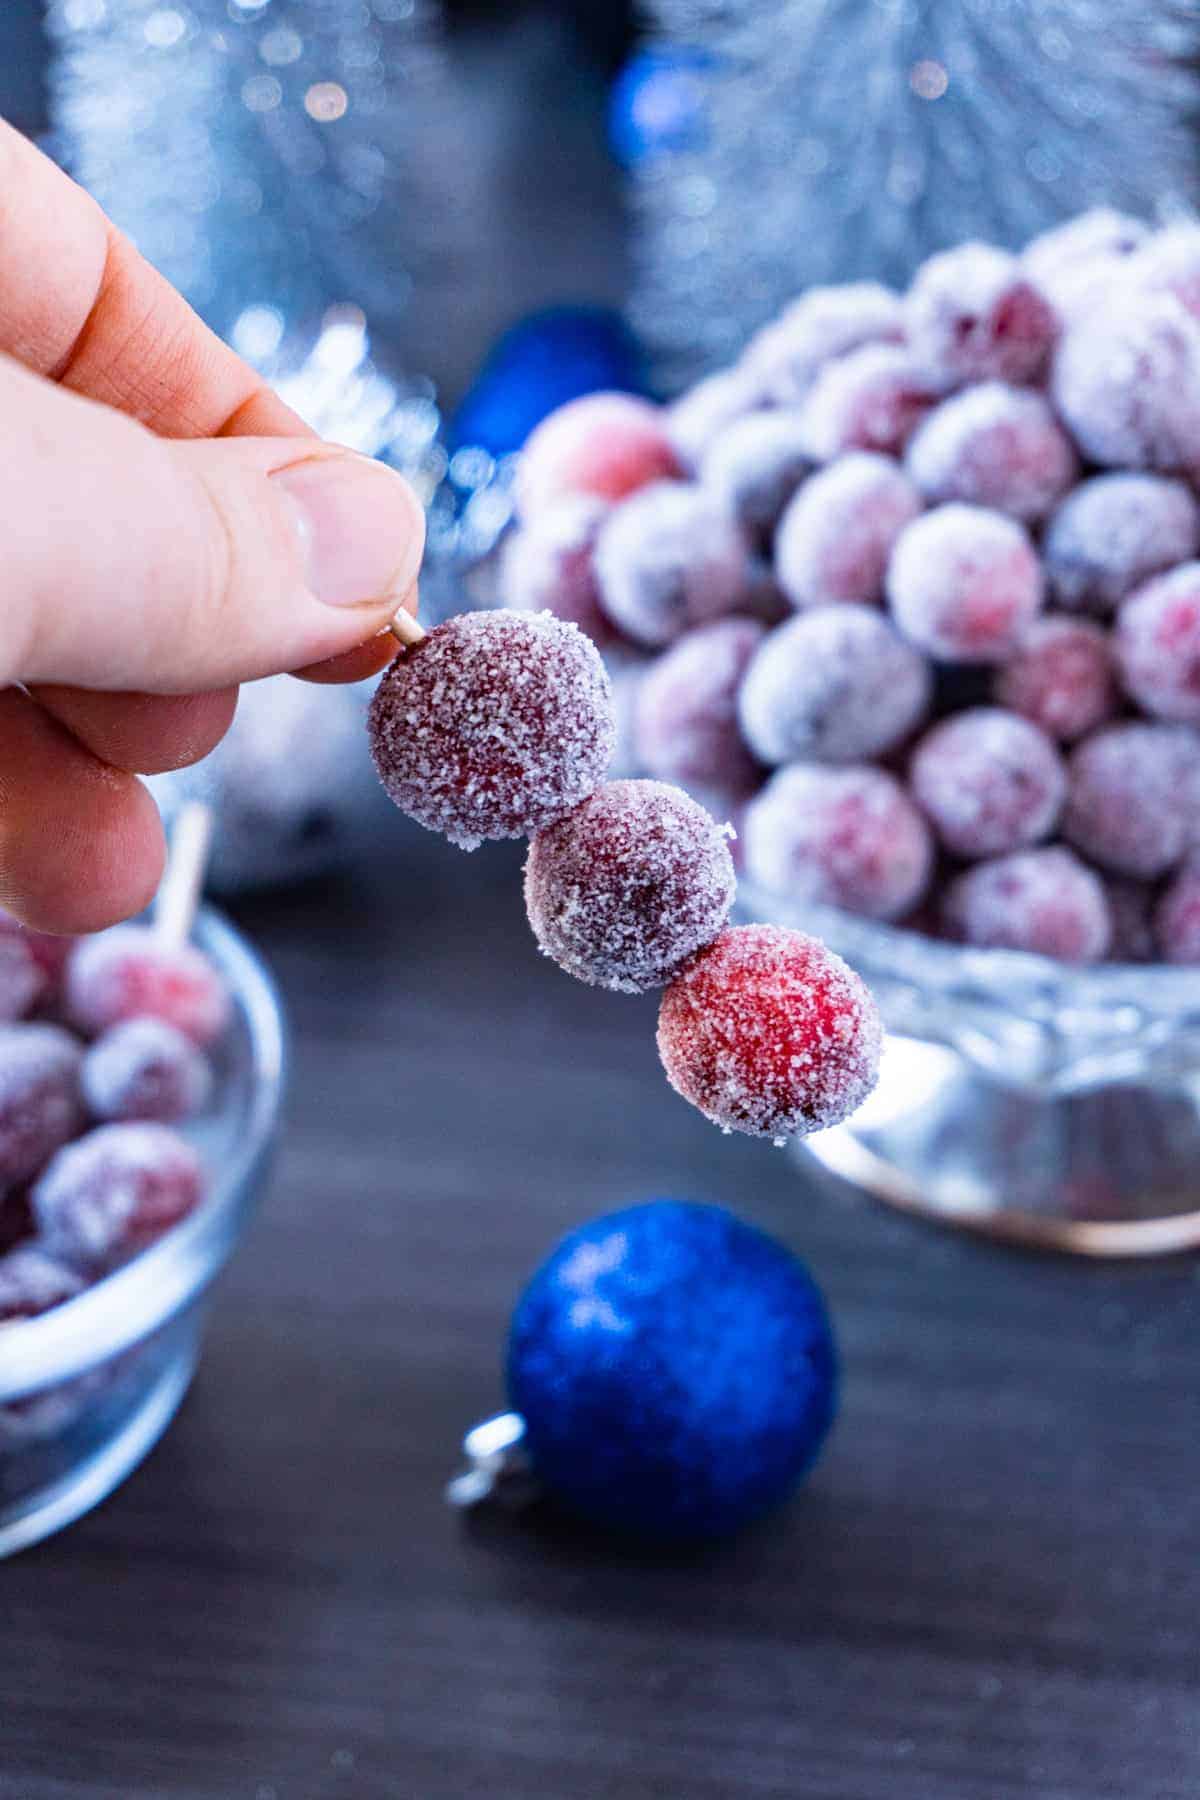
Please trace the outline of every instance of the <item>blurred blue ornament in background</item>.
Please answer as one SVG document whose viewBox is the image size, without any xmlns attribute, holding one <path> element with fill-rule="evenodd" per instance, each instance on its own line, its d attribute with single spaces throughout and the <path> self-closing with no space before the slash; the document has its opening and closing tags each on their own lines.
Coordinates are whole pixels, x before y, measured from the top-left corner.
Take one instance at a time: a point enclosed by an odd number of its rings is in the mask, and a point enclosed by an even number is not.
<svg viewBox="0 0 1200 1800">
<path fill-rule="evenodd" d="M 704 1540 L 730 1533 L 784 1500 L 814 1461 L 833 1420 L 836 1406 L 836 1351 L 824 1300 L 806 1267 L 782 1245 L 720 1207 L 658 1199 L 598 1218 L 569 1235 L 534 1275 L 513 1313 L 506 1366 L 512 1413 L 477 1429 L 466 1442 L 469 1455 L 502 1437 L 501 1457 L 521 1448 L 543 1486 L 569 1509 L 610 1530 L 659 1543 Z M 462 1499 L 480 1498 L 487 1486 L 478 1469 L 460 1480 Z"/>
<path fill-rule="evenodd" d="M 646 393 L 646 373 L 640 348 L 620 314 L 606 307 L 577 305 L 551 308 L 534 313 L 505 332 L 489 354 L 478 377 L 449 422 L 450 446 L 478 445 L 497 458 L 518 451 L 534 428 L 552 411 L 578 396 L 601 389 Z"/>
<path fill-rule="evenodd" d="M 639 51 L 629 59 L 617 76 L 610 91 L 607 122 L 609 144 L 617 161 L 630 170 L 664 152 L 702 149 L 708 130 L 707 92 L 704 78 L 713 60 L 700 50 L 666 46 Z"/>
</svg>

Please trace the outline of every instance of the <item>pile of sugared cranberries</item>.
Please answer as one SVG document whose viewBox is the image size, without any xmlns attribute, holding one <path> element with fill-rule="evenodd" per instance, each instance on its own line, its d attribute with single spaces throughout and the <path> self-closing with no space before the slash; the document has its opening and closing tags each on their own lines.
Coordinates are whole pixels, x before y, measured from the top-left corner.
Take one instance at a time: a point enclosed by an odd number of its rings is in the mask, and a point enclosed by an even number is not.
<svg viewBox="0 0 1200 1800">
<path fill-rule="evenodd" d="M 618 739 L 613 687 L 592 642 L 583 634 L 584 598 L 604 584 L 628 634 L 648 644 L 672 645 L 629 708 L 639 756 L 652 772 L 747 795 L 758 784 L 760 748 L 741 741 L 737 706 L 745 672 L 772 640 L 758 618 L 735 616 L 729 601 L 751 587 L 751 540 L 773 517 L 781 460 L 799 476 L 809 465 L 788 440 L 751 443 L 723 465 L 721 494 L 662 475 L 674 454 L 662 423 L 656 455 L 646 408 L 604 399 L 567 408 L 535 435 L 517 491 L 526 522 L 503 556 L 505 587 L 530 569 L 529 606 L 559 599 L 559 610 L 495 610 L 450 619 L 399 655 L 380 683 L 368 717 L 372 752 L 384 787 L 403 812 L 464 848 L 517 835 L 531 839 L 525 874 L 526 911 L 539 948 L 569 974 L 592 986 L 634 994 L 664 987 L 658 1045 L 674 1088 L 723 1128 L 780 1139 L 835 1124 L 861 1101 L 876 1076 L 881 1025 L 868 992 L 823 944 L 800 933 L 766 929 L 772 955 L 733 954 L 749 940 L 726 924 L 737 886 L 728 830 L 683 789 L 656 779 L 604 779 Z M 900 736 L 923 710 L 927 675 L 918 658 L 868 609 L 825 608 L 804 622 L 826 641 L 829 669 L 801 724 L 777 726 L 877 744 Z M 844 706 L 859 637 L 892 636 L 894 667 Z M 580 507 L 630 496 L 593 531 Z M 80 1241 L 84 1228 L 68 1208 L 64 1228 L 68 1241 Z M 38 1188 L 33 1202 L 54 1217 L 56 1197 Z M 102 1251 L 109 1220 L 85 1221 Z M 130 1231 L 147 1209 L 132 1201 Z M 840 732 L 830 708 L 847 712 Z"/>
<path fill-rule="evenodd" d="M 972 242 L 931 257 L 904 295 L 871 281 L 809 290 L 757 333 L 735 367 L 715 372 L 661 410 L 615 395 L 574 404 L 537 431 L 518 482 L 518 521 L 505 555 L 504 599 L 516 609 L 547 607 L 616 651 L 635 698 L 631 771 L 679 781 L 743 831 L 738 864 L 754 885 L 800 907 L 838 907 L 985 948 L 1023 949 L 1067 961 L 1200 961 L 1200 326 L 1200 227 L 1158 230 L 1105 208 L 1042 235 L 1018 254 Z"/>
<path fill-rule="evenodd" d="M 145 1248 L 196 1207 L 204 1193 L 204 1175 L 195 1150 L 174 1127 L 203 1110 L 214 1078 L 208 1055 L 230 1015 L 230 997 L 221 974 L 197 947 L 168 945 L 151 927 L 130 924 L 81 940 L 45 938 L 0 913 L 0 1044 L 0 1323 L 38 1316 L 65 1301 Z M 22 957 L 36 972 L 37 980 L 17 979 Z"/>
</svg>

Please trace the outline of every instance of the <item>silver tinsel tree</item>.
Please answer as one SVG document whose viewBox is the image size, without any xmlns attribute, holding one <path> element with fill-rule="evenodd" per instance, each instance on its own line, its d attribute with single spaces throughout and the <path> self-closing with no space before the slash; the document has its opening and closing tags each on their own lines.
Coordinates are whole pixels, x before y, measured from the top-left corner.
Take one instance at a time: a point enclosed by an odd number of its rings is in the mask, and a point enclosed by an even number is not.
<svg viewBox="0 0 1200 1800">
<path fill-rule="evenodd" d="M 437 75 L 439 59 L 436 0 L 116 0 L 51 0 L 46 18 L 59 52 L 50 77 L 56 152 L 120 225 L 219 331 L 227 335 L 246 306 L 268 304 L 280 309 L 290 324 L 314 324 L 330 303 L 353 300 L 381 331 L 402 305 L 412 282 L 423 154 L 414 134 L 412 95 Z"/>
<path fill-rule="evenodd" d="M 1106 204 L 1147 216 L 1189 208 L 1200 194 L 1200 8 L 1191 0 L 648 0 L 658 44 L 703 55 L 700 120 L 686 147 L 648 157 L 637 175 L 641 270 L 632 310 L 670 387 L 732 358 L 751 332 L 798 290 L 815 282 L 870 276 L 904 284 L 923 255 L 969 237 L 1012 245 L 1088 206 Z"/>
</svg>

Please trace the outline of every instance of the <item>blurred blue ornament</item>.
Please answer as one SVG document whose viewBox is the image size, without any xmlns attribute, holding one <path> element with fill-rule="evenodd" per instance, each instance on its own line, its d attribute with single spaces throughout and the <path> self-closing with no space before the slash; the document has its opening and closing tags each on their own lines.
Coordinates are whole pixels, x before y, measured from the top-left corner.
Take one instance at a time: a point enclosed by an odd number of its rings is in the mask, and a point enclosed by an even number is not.
<svg viewBox="0 0 1200 1800">
<path fill-rule="evenodd" d="M 665 152 L 702 149 L 707 135 L 706 76 L 712 61 L 705 53 L 685 48 L 665 47 L 642 50 L 631 58 L 617 76 L 610 91 L 607 125 L 609 142 L 614 156 L 625 168 L 634 168 Z"/>
<path fill-rule="evenodd" d="M 510 328 L 494 346 L 474 384 L 451 419 L 449 430 L 451 448 L 478 445 L 497 458 L 518 451 L 536 425 L 554 409 L 581 395 L 601 389 L 616 389 L 642 394 L 647 391 L 644 365 L 638 343 L 619 314 L 601 306 L 564 306 L 537 312 Z"/>
<path fill-rule="evenodd" d="M 718 1207 L 659 1199 L 599 1218 L 568 1236 L 537 1271 L 515 1308 L 508 1347 L 508 1388 L 514 1412 L 477 1429 L 467 1443 L 477 1481 L 490 1453 L 497 1463 L 521 1445 L 538 1479 L 568 1508 L 605 1527 L 644 1539 L 678 1541 L 714 1538 L 732 1532 L 785 1499 L 815 1459 L 835 1415 L 837 1355 L 822 1295 L 805 1267 L 782 1245 Z"/>
</svg>

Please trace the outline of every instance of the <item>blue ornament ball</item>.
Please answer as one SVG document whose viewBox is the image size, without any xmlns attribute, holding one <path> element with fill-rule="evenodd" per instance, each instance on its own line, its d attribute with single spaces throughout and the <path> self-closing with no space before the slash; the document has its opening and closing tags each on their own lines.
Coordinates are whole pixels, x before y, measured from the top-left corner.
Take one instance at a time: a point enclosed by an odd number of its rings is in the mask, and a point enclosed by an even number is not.
<svg viewBox="0 0 1200 1800">
<path fill-rule="evenodd" d="M 506 331 L 490 352 L 476 380 L 449 423 L 450 448 L 481 447 L 497 458 L 519 450 L 533 429 L 552 411 L 585 393 L 612 389 L 644 394 L 648 388 L 641 350 L 621 316 L 607 307 L 578 305 L 554 307 L 532 314 Z"/>
<path fill-rule="evenodd" d="M 525 1420 L 527 1450 L 535 1472 L 550 1492 L 570 1509 L 611 1530 L 658 1541 L 703 1540 L 727 1535 L 785 1499 L 815 1459 L 835 1415 L 837 1362 L 833 1334 L 821 1292 L 803 1264 L 778 1242 L 719 1207 L 663 1198 L 600 1217 L 569 1235 L 537 1271 L 516 1306 L 510 1330 L 507 1370 L 510 1401 Z"/>
</svg>

